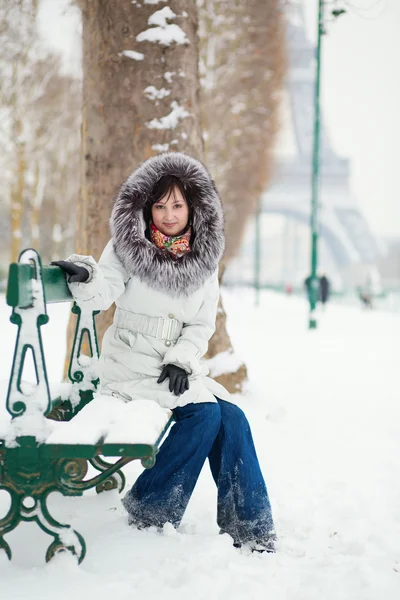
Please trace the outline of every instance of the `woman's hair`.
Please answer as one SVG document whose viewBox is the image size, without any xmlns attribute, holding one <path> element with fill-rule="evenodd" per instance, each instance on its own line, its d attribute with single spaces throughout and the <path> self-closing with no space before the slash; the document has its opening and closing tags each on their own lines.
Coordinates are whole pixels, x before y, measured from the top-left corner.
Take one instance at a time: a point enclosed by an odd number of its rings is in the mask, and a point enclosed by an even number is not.
<svg viewBox="0 0 400 600">
<path fill-rule="evenodd" d="M 143 215 L 146 226 L 145 235 L 150 240 L 150 223 L 152 219 L 152 206 L 161 200 L 166 195 L 168 199 L 172 195 L 175 199 L 175 188 L 178 188 L 188 205 L 189 211 L 188 225 L 191 225 L 192 219 L 192 210 L 193 206 L 192 199 L 192 195 L 193 191 L 187 186 L 185 186 L 179 178 L 173 175 L 165 175 L 158 180 L 154 186 L 143 210 Z"/>
</svg>

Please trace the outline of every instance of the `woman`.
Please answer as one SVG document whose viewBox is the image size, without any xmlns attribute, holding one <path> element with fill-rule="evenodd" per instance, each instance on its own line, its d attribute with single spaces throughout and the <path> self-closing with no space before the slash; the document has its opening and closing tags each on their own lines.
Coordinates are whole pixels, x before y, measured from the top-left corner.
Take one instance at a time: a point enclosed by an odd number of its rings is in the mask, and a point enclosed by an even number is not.
<svg viewBox="0 0 400 600">
<path fill-rule="evenodd" d="M 182 153 L 167 153 L 147 160 L 123 184 L 115 201 L 110 222 L 112 238 L 104 250 L 98 264 L 89 256 L 72 255 L 68 260 L 55 263 L 66 270 L 70 289 L 75 299 L 89 303 L 95 309 L 106 310 L 115 301 L 116 309 L 113 323 L 104 335 L 100 365 L 101 393 L 119 396 L 125 400 L 148 399 L 173 410 L 176 421 L 161 447 L 154 467 L 143 472 L 123 501 L 130 523 L 140 528 L 152 526 L 161 527 L 167 522 L 179 525 L 205 460 L 209 459 L 212 474 L 218 488 L 218 521 L 221 531 L 231 535 L 235 546 L 247 545 L 253 550 L 274 552 L 274 530 L 269 499 L 257 458 L 248 422 L 243 412 L 230 401 L 229 393 L 218 383 L 207 377 L 208 370 L 202 359 L 214 330 L 219 293 L 218 280 L 218 264 L 224 250 L 223 217 L 221 202 L 211 177 L 202 163 Z"/>
</svg>

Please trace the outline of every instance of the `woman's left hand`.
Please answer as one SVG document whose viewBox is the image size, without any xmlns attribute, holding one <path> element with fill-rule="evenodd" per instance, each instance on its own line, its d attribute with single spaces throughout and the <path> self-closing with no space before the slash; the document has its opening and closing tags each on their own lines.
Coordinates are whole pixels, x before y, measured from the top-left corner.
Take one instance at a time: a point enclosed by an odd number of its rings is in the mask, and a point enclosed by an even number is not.
<svg viewBox="0 0 400 600">
<path fill-rule="evenodd" d="M 157 383 L 162 383 L 165 379 L 169 378 L 169 390 L 178 396 L 182 394 L 189 389 L 189 385 L 188 376 L 185 370 L 173 364 L 169 364 L 164 366 L 160 376 L 157 381 Z"/>
<path fill-rule="evenodd" d="M 76 265 L 72 262 L 66 261 L 60 260 L 62 261 L 54 261 L 50 263 L 50 265 L 59 267 L 67 274 L 68 278 L 68 283 L 81 283 L 85 282 L 89 279 L 90 275 L 89 271 L 84 267 Z"/>
</svg>

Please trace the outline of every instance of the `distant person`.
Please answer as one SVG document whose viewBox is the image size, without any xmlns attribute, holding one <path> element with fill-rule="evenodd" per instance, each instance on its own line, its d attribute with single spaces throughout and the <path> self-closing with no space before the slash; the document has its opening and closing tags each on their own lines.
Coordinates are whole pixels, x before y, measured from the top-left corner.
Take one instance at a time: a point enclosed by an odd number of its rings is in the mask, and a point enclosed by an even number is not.
<svg viewBox="0 0 400 600">
<path fill-rule="evenodd" d="M 373 301 L 377 291 L 376 286 L 374 283 L 372 274 L 368 273 L 364 284 L 358 288 L 359 297 L 365 309 L 373 309 L 374 307 Z"/>
<path fill-rule="evenodd" d="M 329 299 L 330 293 L 330 282 L 324 273 L 320 278 L 319 281 L 320 300 L 323 306 L 325 306 L 325 305 Z"/>
<path fill-rule="evenodd" d="M 308 300 L 310 301 L 311 287 L 311 276 L 308 276 L 304 281 L 304 285 Z"/>
<path fill-rule="evenodd" d="M 290 283 L 286 283 L 285 288 L 285 293 L 288 295 L 292 295 L 293 291 L 293 285 Z"/>
<path fill-rule="evenodd" d="M 304 285 L 307 296 L 308 301 L 311 302 L 311 294 L 312 278 L 310 274 L 304 281 Z M 316 287 L 315 296 L 315 301 L 317 304 L 320 299 L 320 288 L 319 279 L 320 278 L 316 277 L 315 282 Z"/>
<path fill-rule="evenodd" d="M 361 302 L 364 308 L 369 309 L 373 309 L 372 296 L 372 295 L 369 291 L 359 287 L 358 290 L 358 294 Z"/>
</svg>

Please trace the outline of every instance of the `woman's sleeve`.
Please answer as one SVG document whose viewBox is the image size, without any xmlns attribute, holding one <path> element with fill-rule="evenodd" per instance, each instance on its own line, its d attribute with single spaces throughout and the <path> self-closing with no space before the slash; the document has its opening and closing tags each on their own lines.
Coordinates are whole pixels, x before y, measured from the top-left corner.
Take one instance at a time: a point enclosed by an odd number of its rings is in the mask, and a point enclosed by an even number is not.
<svg viewBox="0 0 400 600">
<path fill-rule="evenodd" d="M 182 368 L 187 372 L 194 375 L 204 374 L 204 362 L 202 365 L 200 360 L 208 350 L 208 343 L 215 330 L 216 318 L 219 295 L 218 270 L 216 271 L 210 279 L 206 282 L 204 298 L 203 302 L 198 312 L 190 322 L 184 324 L 182 332 L 175 345 L 168 350 L 164 355 L 163 364 L 174 364 Z"/>
<path fill-rule="evenodd" d="M 86 282 L 80 283 L 76 282 L 67 284 L 75 300 L 80 303 L 88 303 L 93 310 L 106 310 L 112 305 L 114 301 L 124 293 L 126 284 L 129 279 L 129 275 L 114 252 L 112 240 L 110 240 L 97 263 L 92 256 L 86 256 L 75 254 L 71 255 L 67 260 L 79 266 L 85 267 L 89 272 L 89 278 Z"/>
</svg>

